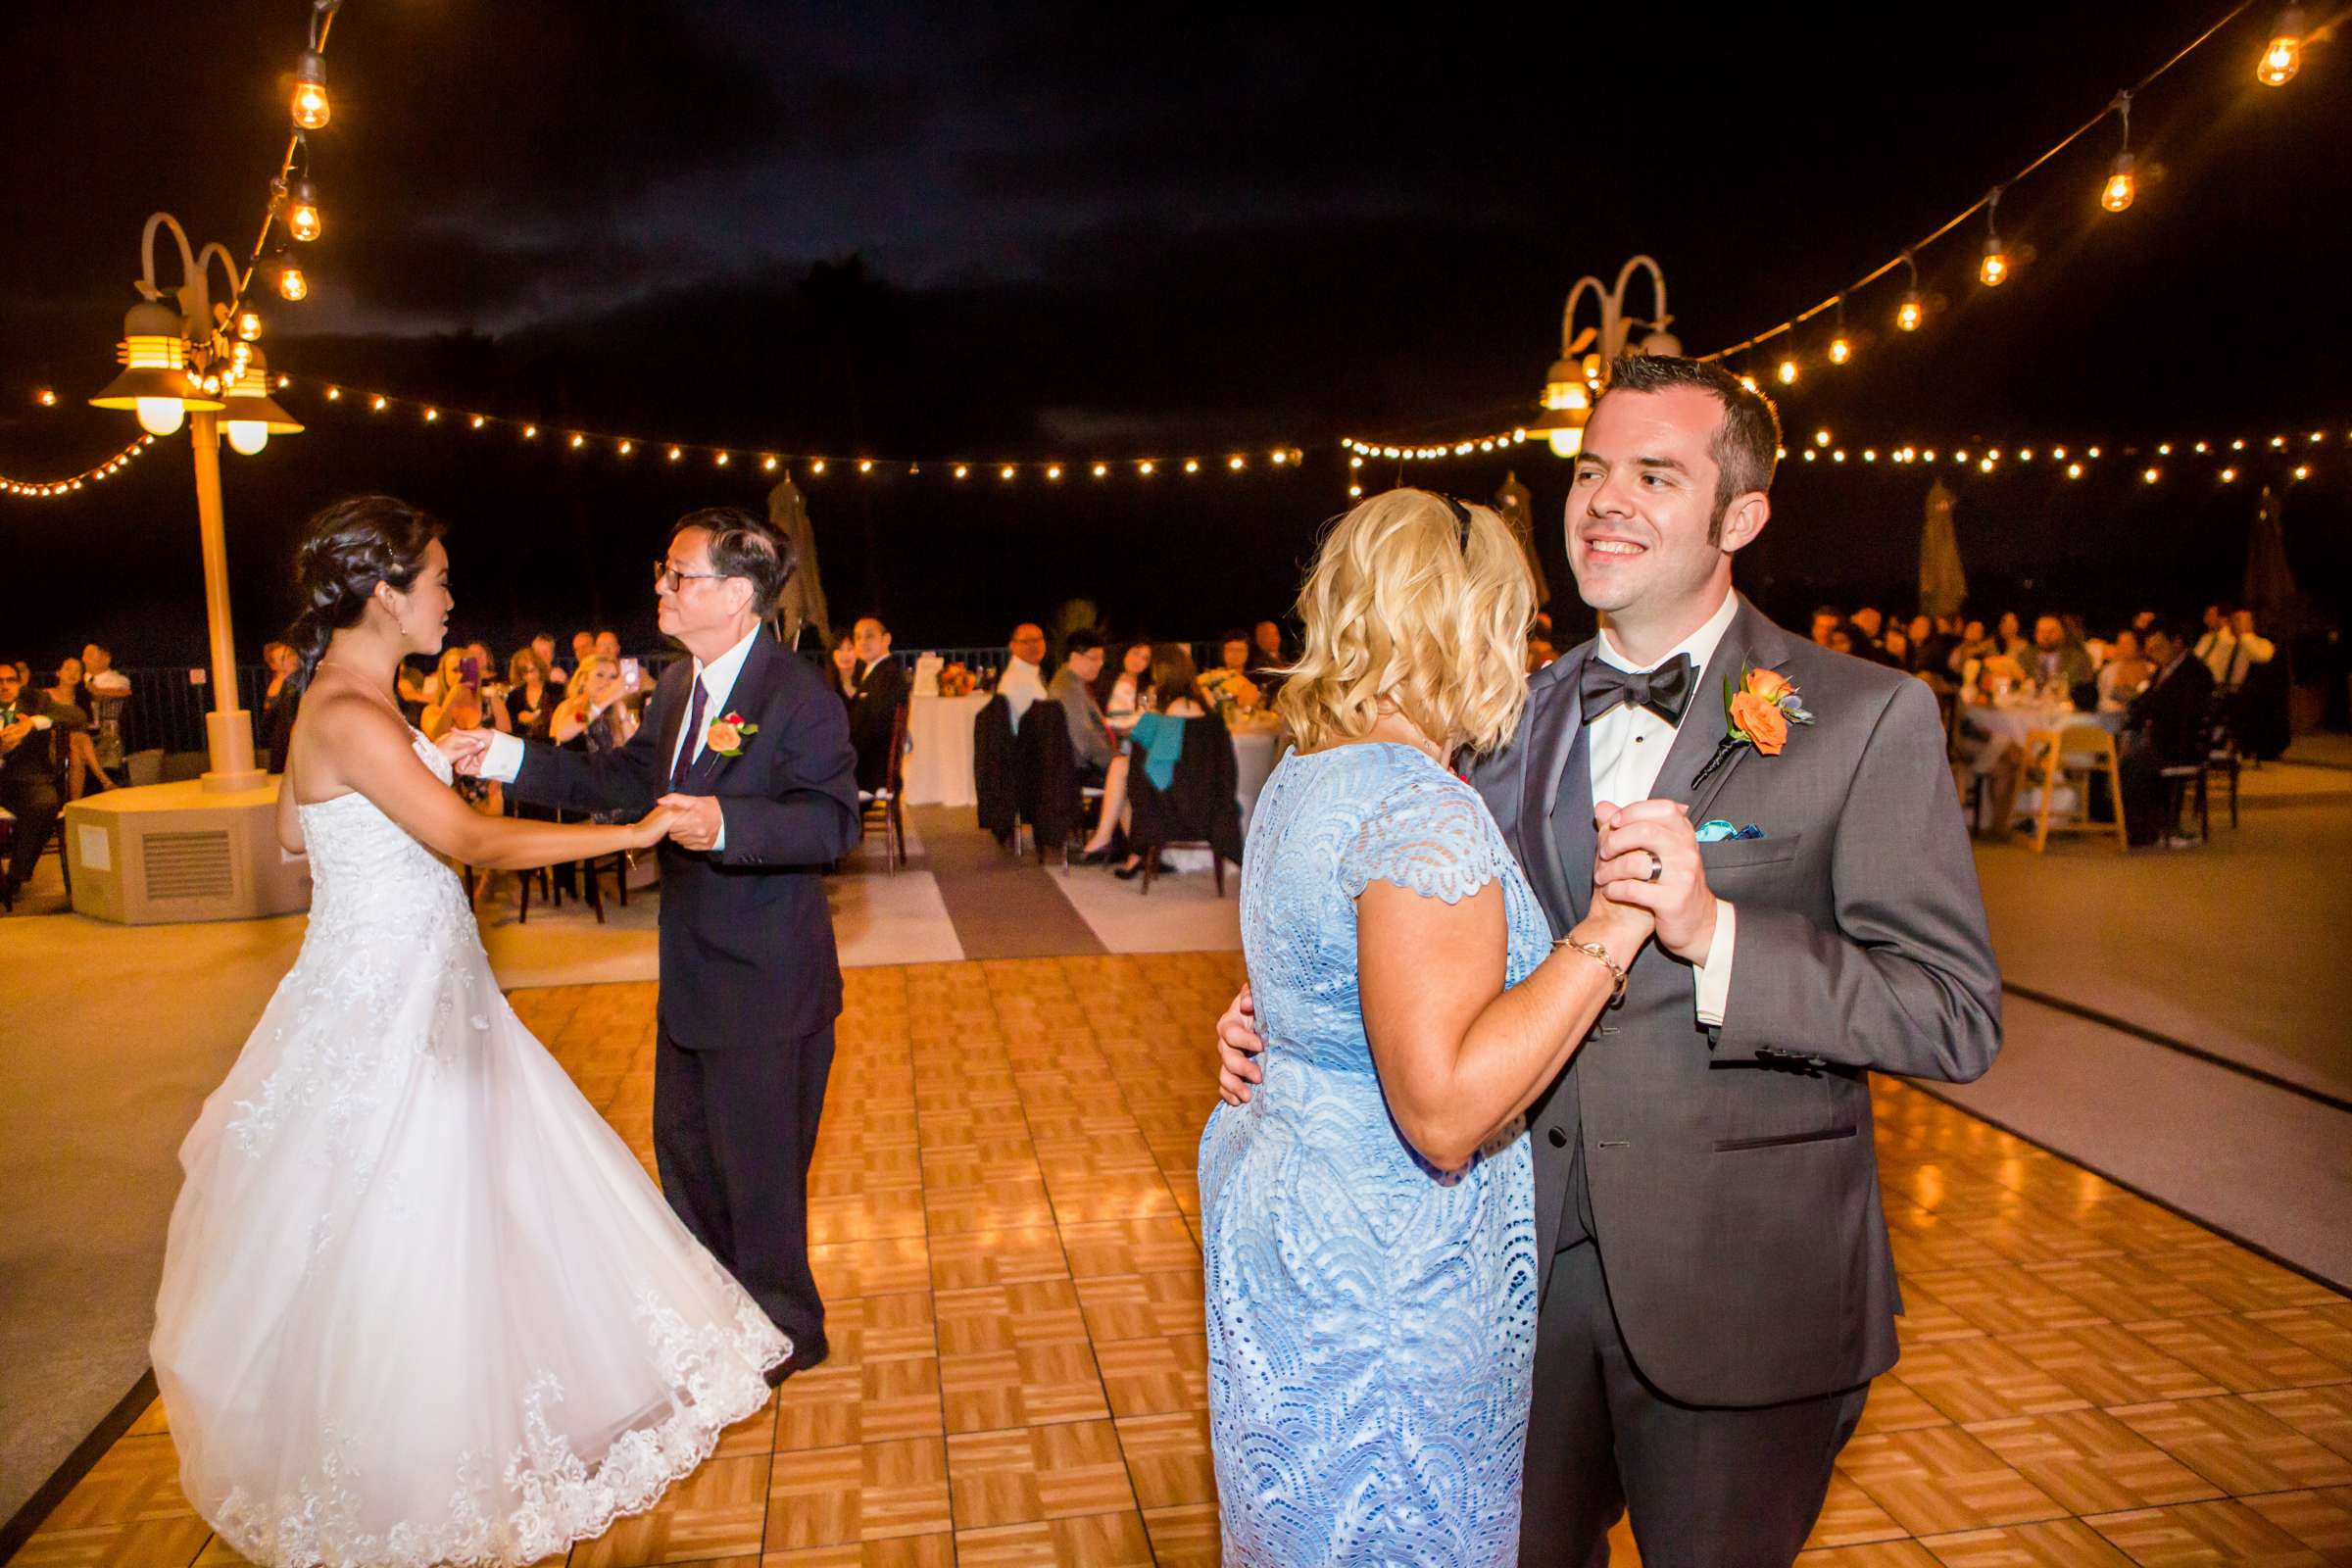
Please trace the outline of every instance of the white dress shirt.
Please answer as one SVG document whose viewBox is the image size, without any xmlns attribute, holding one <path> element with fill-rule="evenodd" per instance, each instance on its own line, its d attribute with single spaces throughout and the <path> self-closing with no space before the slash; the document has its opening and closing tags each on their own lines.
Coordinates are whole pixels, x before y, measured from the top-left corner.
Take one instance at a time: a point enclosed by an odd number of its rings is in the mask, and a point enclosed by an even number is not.
<svg viewBox="0 0 2352 1568">
<path fill-rule="evenodd" d="M 1005 666 L 996 690 L 1006 698 L 1011 724 L 1017 729 L 1030 704 L 1047 697 L 1047 691 L 1039 665 L 1013 657 Z"/>
<path fill-rule="evenodd" d="M 674 774 L 681 750 L 685 752 L 690 765 L 708 745 L 708 725 L 727 712 L 726 705 L 755 641 L 763 629 L 756 625 L 751 633 L 706 666 L 699 659 L 694 662 L 694 678 L 708 692 L 703 731 L 689 736 L 681 720 L 679 736 L 662 776 L 666 793 L 666 780 Z M 525 757 L 524 742 L 509 733 L 493 731 L 480 770 L 482 777 L 505 783 L 514 781 Z M 720 826 L 711 853 L 722 853 L 725 841 L 724 806 L 722 801 Z M 680 694 L 691 714 L 692 693 Z"/>
<path fill-rule="evenodd" d="M 1650 798 L 1678 731 L 1648 709 L 1622 702 L 1607 713 L 1587 721 L 1586 732 L 1593 802 L 1624 806 Z M 1709 709 L 1698 686 L 1709 662 L 1738 613 L 1738 594 L 1728 592 L 1724 604 L 1704 624 L 1663 658 L 1648 665 L 1637 666 L 1616 650 L 1605 627 L 1595 640 L 1592 657 L 1624 671 L 1646 672 L 1684 654 L 1692 665 L 1692 692 L 1684 722 L 1704 722 Z M 1697 1021 L 1715 1028 L 1723 1024 L 1729 997 L 1736 937 L 1734 908 L 1730 902 L 1718 899 L 1716 924 L 1704 962 L 1693 966 Z"/>
</svg>

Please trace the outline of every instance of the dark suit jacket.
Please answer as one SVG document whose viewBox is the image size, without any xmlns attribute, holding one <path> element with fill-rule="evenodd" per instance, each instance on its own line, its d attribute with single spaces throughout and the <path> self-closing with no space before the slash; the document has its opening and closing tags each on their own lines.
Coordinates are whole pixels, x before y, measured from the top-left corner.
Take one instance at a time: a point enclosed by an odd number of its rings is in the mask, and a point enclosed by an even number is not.
<svg viewBox="0 0 2352 1568">
<path fill-rule="evenodd" d="M 1200 717 L 1185 720 L 1179 759 L 1169 789 L 1163 793 L 1151 782 L 1139 757 L 1131 762 L 1130 783 L 1133 823 L 1130 846 L 1139 848 L 1174 842 L 1205 840 L 1219 857 L 1240 865 L 1244 848 L 1237 789 L 1237 764 L 1229 732 L 1213 708 Z"/>
<path fill-rule="evenodd" d="M 856 693 L 848 701 L 849 735 L 857 760 L 857 781 L 861 790 L 883 789 L 889 773 L 889 751 L 897 709 L 908 700 L 909 682 L 898 660 L 888 658 L 858 670 Z"/>
<path fill-rule="evenodd" d="M 1653 793 L 1689 803 L 1691 818 L 1758 825 L 1765 837 L 1701 845 L 1709 887 L 1738 909 L 1727 1021 L 1718 1032 L 1697 1025 L 1690 968 L 1651 946 L 1635 962 L 1623 1006 L 1608 1011 L 1549 1093 L 1532 1110 L 1539 1248 L 1547 1268 L 1580 1152 L 1593 1234 L 1620 1328 L 1640 1372 L 1669 1397 L 1700 1405 L 1756 1406 L 1855 1387 L 1894 1364 L 1900 1304 L 1875 1170 L 1868 1070 L 1967 1082 L 1988 1068 L 1999 1044 L 2000 986 L 1934 694 L 1918 679 L 1789 637 L 1742 600 L 1681 726 Z M 1528 715 L 1514 741 L 1472 776 L 1560 934 L 1588 909 L 1595 840 L 1578 680 L 1590 642 L 1533 676 Z M 1786 674 L 1816 717 L 1771 758 L 1742 747 L 1694 791 L 1691 782 L 1724 735 L 1724 686 L 1747 663 Z"/>
<path fill-rule="evenodd" d="M 2208 726 L 2215 700 L 2216 683 L 2206 663 L 2192 654 L 2180 658 L 2168 671 L 2160 671 L 2147 689 L 2131 703 L 2127 716 L 2129 728 L 2144 732 L 2145 740 L 2159 761 L 2168 765 L 2194 762 L 2205 757 Z"/>
<path fill-rule="evenodd" d="M 843 707 L 813 668 L 761 634 L 747 657 L 725 707 L 759 727 L 731 760 L 705 749 L 679 792 L 720 797 L 725 827 L 723 852 L 694 854 L 666 840 L 658 849 L 662 872 L 660 1025 L 676 1043 L 691 1050 L 785 1045 L 833 1020 L 841 1009 L 841 977 L 821 871 L 859 841 L 859 813 Z M 518 800 L 583 812 L 613 809 L 640 816 L 667 790 L 670 760 L 692 698 L 693 660 L 681 658 L 662 674 L 644 722 L 626 746 L 592 754 L 526 742 L 526 760 L 509 791 Z"/>
</svg>

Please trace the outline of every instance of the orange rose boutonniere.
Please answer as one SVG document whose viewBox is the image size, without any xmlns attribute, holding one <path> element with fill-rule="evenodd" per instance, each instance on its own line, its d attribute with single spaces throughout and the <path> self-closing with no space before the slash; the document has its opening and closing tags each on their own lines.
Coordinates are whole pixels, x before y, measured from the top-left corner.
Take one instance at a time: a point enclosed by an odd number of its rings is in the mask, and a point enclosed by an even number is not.
<svg viewBox="0 0 2352 1568">
<path fill-rule="evenodd" d="M 1813 723 L 1814 715 L 1805 709 L 1795 686 L 1776 671 L 1746 666 L 1738 683 L 1726 682 L 1726 733 L 1712 756 L 1691 782 L 1694 789 L 1722 765 L 1743 745 L 1753 746 L 1763 756 L 1778 756 L 1784 749 L 1792 725 Z"/>
<path fill-rule="evenodd" d="M 707 744 L 710 750 L 718 756 L 731 759 L 740 756 L 744 737 L 758 733 L 759 725 L 745 722 L 740 712 L 731 711 L 710 721 L 707 731 Z"/>
</svg>

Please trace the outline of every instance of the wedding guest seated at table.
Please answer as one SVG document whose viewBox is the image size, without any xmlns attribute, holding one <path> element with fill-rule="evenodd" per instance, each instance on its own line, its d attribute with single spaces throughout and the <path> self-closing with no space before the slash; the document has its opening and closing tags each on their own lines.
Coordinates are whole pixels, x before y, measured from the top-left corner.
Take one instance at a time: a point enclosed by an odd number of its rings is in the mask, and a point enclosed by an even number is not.
<svg viewBox="0 0 2352 1568">
<path fill-rule="evenodd" d="M 2002 651 L 2023 664 L 2031 656 L 2032 646 L 2023 633 L 2020 618 L 2015 612 L 2003 612 L 1997 620 L 1994 635 Z"/>
<path fill-rule="evenodd" d="M 2117 633 L 2111 643 L 2109 659 L 2099 668 L 2094 678 L 2098 711 L 2121 713 L 2145 687 L 2156 672 L 2155 667 L 2145 656 L 2137 629 L 2127 627 Z"/>
<path fill-rule="evenodd" d="M 1130 730 L 1136 718 L 1150 709 L 1152 699 L 1150 675 L 1155 644 L 1150 638 L 1132 638 L 1120 647 L 1118 667 L 1108 668 L 1097 679 L 1096 693 L 1107 722 L 1114 731 L 1123 734 Z"/>
<path fill-rule="evenodd" d="M 1102 819 L 1082 852 L 1089 859 L 1100 858 L 1111 844 L 1114 830 L 1132 829 L 1128 777 L 1139 766 L 1162 790 L 1173 782 L 1186 720 L 1205 715 L 1209 704 L 1189 650 L 1171 642 L 1154 647 L 1151 675 L 1151 708 L 1136 718 L 1127 739 L 1106 772 Z M 1124 880 L 1141 873 L 1142 856 L 1131 853 L 1113 874 Z"/>
<path fill-rule="evenodd" d="M 2220 689 L 2226 693 L 2234 692 L 2245 686 L 2256 669 L 2273 662 L 2277 652 L 2275 642 L 2257 633 L 2255 612 L 2240 606 L 2230 612 L 2230 658 L 2218 678 Z"/>
<path fill-rule="evenodd" d="M 528 739 L 546 740 L 555 706 L 562 700 L 563 689 L 552 666 L 543 660 L 538 650 L 543 637 L 515 653 L 509 661 L 507 692 L 503 696 L 515 733 Z"/>
<path fill-rule="evenodd" d="M 530 651 L 538 661 L 549 682 L 559 688 L 566 684 L 567 677 L 564 669 L 557 663 L 555 639 L 551 633 L 542 631 L 535 634 L 529 644 Z"/>
<path fill-rule="evenodd" d="M 15 817 L 9 863 L 0 873 L 5 883 L 5 900 L 12 901 L 29 877 L 47 843 L 65 802 L 58 785 L 64 734 L 84 721 L 79 710 L 64 707 L 26 684 L 17 662 L 0 663 L 0 806 Z"/>
<path fill-rule="evenodd" d="M 635 734 L 639 723 L 617 661 L 591 653 L 574 671 L 564 699 L 557 705 L 550 722 L 548 741 L 557 747 L 593 755 L 624 746 Z M 624 812 L 594 813 L 592 820 L 620 820 Z"/>
<path fill-rule="evenodd" d="M 1945 664 L 1947 672 L 1967 685 L 1975 685 L 1972 667 L 1998 650 L 1984 621 L 1972 618 L 1965 621 L 1946 656 Z"/>
<path fill-rule="evenodd" d="M 1854 639 L 1853 654 L 1871 662 L 1891 666 L 1899 662 L 1886 646 L 1886 621 L 1883 612 L 1874 607 L 1865 606 L 1856 610 L 1849 619 L 1848 628 Z"/>
<path fill-rule="evenodd" d="M 55 684 L 43 694 L 51 702 L 67 768 L 66 802 L 79 800 L 94 785 L 100 791 L 121 786 L 100 763 L 95 749 L 95 723 L 80 660 L 69 655 L 58 666 Z"/>
<path fill-rule="evenodd" d="M 2176 824 L 2163 821 L 2168 795 L 2161 774 L 2164 767 L 2203 762 L 2215 691 L 2210 667 L 2196 657 L 2186 637 L 2160 624 L 2146 636 L 2147 657 L 2157 669 L 2147 687 L 2127 709 L 2126 740 L 2119 765 L 2129 843 L 2143 848 L 2164 840 L 2177 843 Z"/>
<path fill-rule="evenodd" d="M 1825 648 L 1830 646 L 1831 634 L 1845 620 L 1843 614 L 1832 606 L 1818 606 L 1813 612 L 1809 637 L 1814 643 Z"/>
<path fill-rule="evenodd" d="M 857 760 L 857 787 L 869 793 L 887 787 L 896 714 L 908 700 L 909 682 L 904 667 L 891 654 L 892 636 L 882 621 L 870 616 L 856 621 L 853 631 L 858 665 L 849 707 L 850 737 Z"/>
<path fill-rule="evenodd" d="M 1117 748 L 1117 740 L 1094 692 L 1093 683 L 1102 675 L 1105 655 L 1102 634 L 1091 628 L 1077 628 L 1067 636 L 1064 662 L 1049 686 L 1050 695 L 1061 705 L 1070 734 L 1073 756 L 1082 786 L 1102 787 Z"/>
<path fill-rule="evenodd" d="M 1858 634 L 1850 624 L 1842 620 L 1829 630 L 1825 644 L 1832 652 L 1851 656 L 1856 656 Z"/>
<path fill-rule="evenodd" d="M 2202 613 L 2203 630 L 2193 646 L 2193 656 L 2207 664 L 2218 688 L 2226 685 L 2235 654 L 2235 634 L 2233 624 L 2234 605 L 2225 602 L 2207 605 Z"/>
<path fill-rule="evenodd" d="M 1047 654 L 1047 641 L 1043 628 L 1034 623 L 1022 623 L 1015 627 L 1007 643 L 1007 662 L 995 690 L 1006 699 L 1008 717 L 1016 731 L 1031 705 L 1047 696 L 1041 667 Z"/>
<path fill-rule="evenodd" d="M 2034 685 L 2046 694 L 2058 694 L 2086 707 L 2096 700 L 2090 690 L 2094 672 L 2090 657 L 2081 643 L 2070 638 L 2059 616 L 2044 613 L 2036 618 L 2034 634 L 2034 652 L 2029 668 Z M 2089 697 L 2089 703 L 2079 699 L 2078 692 Z"/>
<path fill-rule="evenodd" d="M 1270 705 L 1285 677 L 1279 672 L 1292 661 L 1283 631 L 1278 622 L 1268 619 L 1257 622 L 1251 632 L 1250 673 L 1261 692 L 1263 701 Z"/>
<path fill-rule="evenodd" d="M 830 683 L 835 693 L 848 705 L 856 696 L 858 662 L 854 629 L 845 627 L 835 634 L 829 657 L 833 672 Z"/>
<path fill-rule="evenodd" d="M 571 671 L 575 673 L 582 662 L 596 655 L 596 637 L 592 631 L 582 630 L 574 633 L 570 639 L 571 662 Z"/>
<path fill-rule="evenodd" d="M 1262 704 L 1263 692 L 1247 674 L 1251 656 L 1250 638 L 1238 628 L 1228 632 L 1220 642 L 1220 661 L 1218 666 L 1203 673 L 1200 683 L 1202 691 L 1211 702 L 1246 710 L 1254 710 Z"/>
<path fill-rule="evenodd" d="M 270 768 L 282 773 L 302 694 L 301 684 L 292 678 L 299 669 L 299 655 L 284 642 L 273 641 L 264 644 L 263 659 L 270 677 L 263 690 L 261 710 L 257 720 L 257 744 L 267 753 Z"/>
</svg>

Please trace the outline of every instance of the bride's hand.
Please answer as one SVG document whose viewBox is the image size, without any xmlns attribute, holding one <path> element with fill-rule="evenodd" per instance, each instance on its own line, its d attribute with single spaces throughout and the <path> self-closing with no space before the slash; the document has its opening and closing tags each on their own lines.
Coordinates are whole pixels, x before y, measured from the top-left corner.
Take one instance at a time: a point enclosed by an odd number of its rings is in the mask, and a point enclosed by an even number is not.
<svg viewBox="0 0 2352 1568">
<path fill-rule="evenodd" d="M 450 730 L 433 743 L 451 762 L 455 771 L 461 776 L 478 777 L 490 744 L 491 730 L 459 728 Z"/>
<path fill-rule="evenodd" d="M 654 848 L 669 835 L 681 817 L 677 808 L 658 804 L 646 816 L 632 826 L 630 832 L 630 846 L 634 851 Z"/>
</svg>

